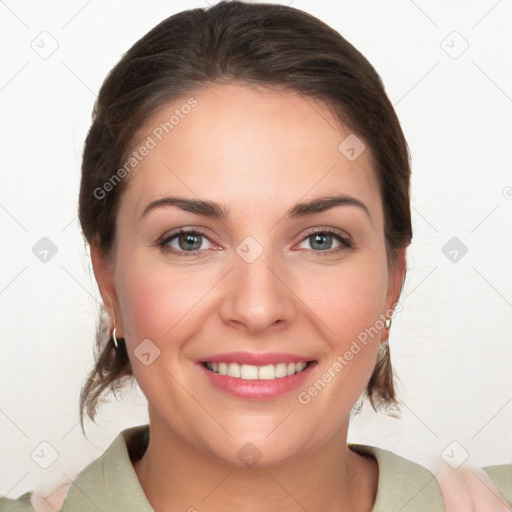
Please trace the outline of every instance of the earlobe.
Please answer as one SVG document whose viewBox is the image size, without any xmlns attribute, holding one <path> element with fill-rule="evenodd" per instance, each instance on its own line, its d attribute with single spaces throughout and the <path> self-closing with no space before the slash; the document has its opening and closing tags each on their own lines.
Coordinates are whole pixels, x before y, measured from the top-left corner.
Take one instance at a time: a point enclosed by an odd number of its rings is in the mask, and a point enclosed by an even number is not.
<svg viewBox="0 0 512 512">
<path fill-rule="evenodd" d="M 385 315 L 389 322 L 386 319 L 386 324 L 381 339 L 381 343 L 384 343 L 388 341 L 391 324 L 395 311 L 400 311 L 400 305 L 397 307 L 395 306 L 399 300 L 406 271 L 406 252 L 407 248 L 401 248 L 396 253 L 396 258 L 394 267 L 390 270 L 388 282 L 388 286 L 385 305 Z"/>
</svg>

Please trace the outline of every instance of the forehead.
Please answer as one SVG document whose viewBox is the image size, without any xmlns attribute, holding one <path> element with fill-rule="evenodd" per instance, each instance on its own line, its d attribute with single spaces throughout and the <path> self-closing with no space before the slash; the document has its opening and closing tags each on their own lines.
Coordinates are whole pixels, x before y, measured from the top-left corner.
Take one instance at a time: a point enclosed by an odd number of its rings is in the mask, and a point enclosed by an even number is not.
<svg viewBox="0 0 512 512">
<path fill-rule="evenodd" d="M 129 177 L 126 199 L 139 215 L 146 203 L 169 194 L 206 198 L 223 203 L 244 204 L 245 211 L 267 204 L 284 207 L 301 199 L 335 192 L 353 195 L 368 203 L 368 208 L 380 209 L 380 199 L 376 177 L 372 168 L 370 150 L 336 118 L 323 102 L 294 93 L 232 83 L 224 85 L 214 85 L 171 102 L 152 115 L 140 129 L 133 147 L 135 151 L 144 145 L 151 147 L 137 164 L 135 171 Z"/>
</svg>

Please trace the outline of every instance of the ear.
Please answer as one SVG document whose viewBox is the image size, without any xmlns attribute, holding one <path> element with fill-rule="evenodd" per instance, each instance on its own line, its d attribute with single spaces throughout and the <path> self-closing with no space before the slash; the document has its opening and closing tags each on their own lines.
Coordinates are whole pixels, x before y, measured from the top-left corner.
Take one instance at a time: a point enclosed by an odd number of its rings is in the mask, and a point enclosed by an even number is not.
<svg viewBox="0 0 512 512">
<path fill-rule="evenodd" d="M 111 319 L 112 327 L 115 322 L 117 337 L 124 337 L 124 333 L 122 325 L 122 320 L 120 312 L 120 308 L 114 280 L 114 274 L 112 266 L 106 259 L 96 239 L 94 239 L 90 245 L 91 259 L 94 273 L 103 302 Z"/>
<path fill-rule="evenodd" d="M 406 273 L 406 255 L 407 247 L 397 250 L 395 264 L 390 270 L 388 280 L 388 287 L 385 304 L 385 313 L 386 311 L 390 317 L 390 313 L 395 310 L 395 304 L 398 302 L 402 288 L 403 280 Z M 381 339 L 381 343 L 387 341 L 389 334 L 389 329 L 386 329 Z"/>
</svg>

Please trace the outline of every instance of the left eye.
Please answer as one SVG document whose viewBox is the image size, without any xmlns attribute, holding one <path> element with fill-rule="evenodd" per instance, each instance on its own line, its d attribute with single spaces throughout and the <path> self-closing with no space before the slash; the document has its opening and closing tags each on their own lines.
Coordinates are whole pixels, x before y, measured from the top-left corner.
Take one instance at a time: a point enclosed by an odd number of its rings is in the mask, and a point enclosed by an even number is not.
<svg viewBox="0 0 512 512">
<path fill-rule="evenodd" d="M 307 249 L 311 248 L 317 252 L 326 251 L 332 249 L 336 250 L 343 247 L 349 248 L 351 245 L 349 241 L 345 238 L 340 235 L 326 231 L 318 231 L 307 236 L 300 244 L 309 243 L 311 247 L 301 247 Z M 337 246 L 333 247 L 337 242 Z"/>
</svg>

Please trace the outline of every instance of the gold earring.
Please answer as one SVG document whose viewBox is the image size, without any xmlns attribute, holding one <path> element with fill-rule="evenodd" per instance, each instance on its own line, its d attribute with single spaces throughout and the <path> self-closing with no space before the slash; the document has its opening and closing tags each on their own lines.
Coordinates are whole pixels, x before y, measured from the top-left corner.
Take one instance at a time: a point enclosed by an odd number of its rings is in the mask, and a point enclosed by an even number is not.
<svg viewBox="0 0 512 512">
<path fill-rule="evenodd" d="M 114 327 L 112 334 L 114 344 L 116 349 L 118 348 L 118 345 L 116 335 L 116 327 Z"/>
<path fill-rule="evenodd" d="M 385 323 L 385 328 L 388 329 L 391 327 L 392 319 L 390 318 L 386 318 Z"/>
</svg>

